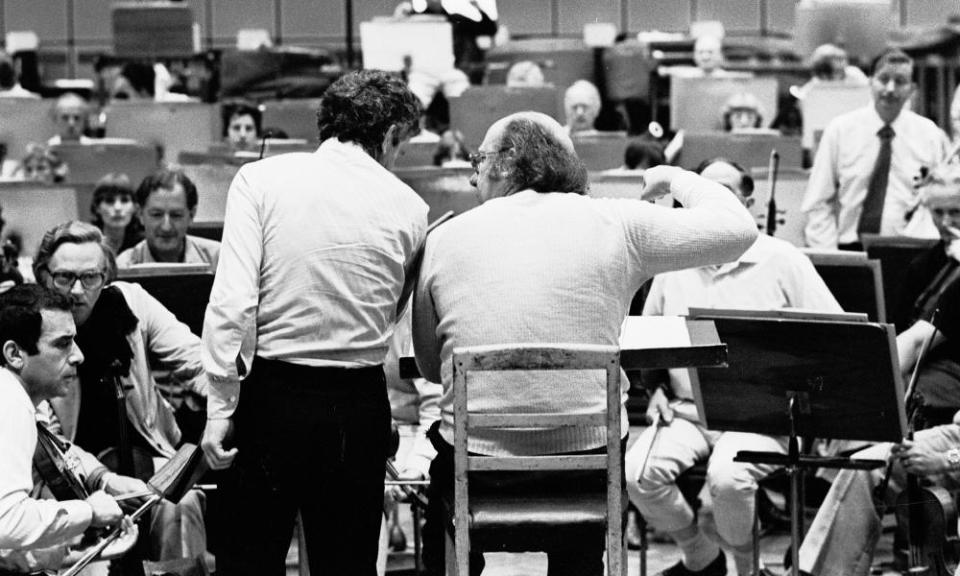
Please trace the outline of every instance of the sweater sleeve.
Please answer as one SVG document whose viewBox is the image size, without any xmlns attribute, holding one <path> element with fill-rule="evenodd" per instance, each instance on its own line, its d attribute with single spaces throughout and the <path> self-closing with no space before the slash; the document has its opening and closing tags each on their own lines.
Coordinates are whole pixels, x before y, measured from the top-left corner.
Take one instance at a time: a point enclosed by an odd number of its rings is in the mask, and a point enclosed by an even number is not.
<svg viewBox="0 0 960 576">
<path fill-rule="evenodd" d="M 684 209 L 673 209 L 634 200 L 608 200 L 616 203 L 615 208 L 624 225 L 632 267 L 636 274 L 634 280 L 638 287 L 646 278 L 662 272 L 728 262 L 737 259 L 750 247 L 757 237 L 757 227 L 751 215 L 733 194 L 721 185 L 689 172 L 682 172 L 671 181 L 671 192 L 674 198 L 683 205 Z"/>
</svg>

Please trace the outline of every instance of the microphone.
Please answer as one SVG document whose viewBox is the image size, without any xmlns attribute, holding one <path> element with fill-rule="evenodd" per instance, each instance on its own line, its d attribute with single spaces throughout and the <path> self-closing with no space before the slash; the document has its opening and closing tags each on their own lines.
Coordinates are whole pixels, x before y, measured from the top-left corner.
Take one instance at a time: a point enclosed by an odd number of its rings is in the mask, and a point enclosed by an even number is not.
<svg viewBox="0 0 960 576">
<path fill-rule="evenodd" d="M 261 142 L 260 152 L 258 159 L 259 160 L 263 159 L 266 147 L 267 140 L 273 136 L 272 131 L 268 130 L 264 132 Z"/>
</svg>

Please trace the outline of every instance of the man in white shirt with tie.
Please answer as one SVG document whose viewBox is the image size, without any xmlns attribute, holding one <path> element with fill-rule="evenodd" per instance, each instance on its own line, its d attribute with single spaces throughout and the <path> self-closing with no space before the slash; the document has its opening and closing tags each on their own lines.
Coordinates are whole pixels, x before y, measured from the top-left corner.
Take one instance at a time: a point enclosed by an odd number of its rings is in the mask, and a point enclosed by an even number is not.
<svg viewBox="0 0 960 576">
<path fill-rule="evenodd" d="M 913 183 L 923 167 L 933 167 L 945 157 L 948 147 L 946 135 L 932 121 L 904 108 L 916 88 L 912 78 L 914 67 L 912 59 L 900 50 L 891 50 L 878 57 L 870 83 L 873 97 L 873 104 L 837 117 L 828 125 L 821 139 L 801 208 L 806 215 L 805 237 L 807 246 L 830 249 L 842 248 L 859 249 L 862 234 L 898 235 L 915 234 L 906 227 L 919 202 Z"/>
</svg>

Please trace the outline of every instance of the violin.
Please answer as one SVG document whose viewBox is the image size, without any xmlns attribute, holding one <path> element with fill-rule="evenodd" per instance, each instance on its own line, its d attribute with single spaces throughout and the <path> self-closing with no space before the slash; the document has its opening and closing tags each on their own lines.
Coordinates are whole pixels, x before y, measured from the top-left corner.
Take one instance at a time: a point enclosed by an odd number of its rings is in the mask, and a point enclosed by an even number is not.
<svg viewBox="0 0 960 576">
<path fill-rule="evenodd" d="M 38 436 L 33 462 L 41 478 L 50 490 L 56 500 L 60 501 L 71 500 L 85 500 L 89 494 L 83 482 L 74 471 L 75 467 L 68 460 L 66 443 L 51 432 L 42 424 L 37 422 Z"/>
<path fill-rule="evenodd" d="M 922 574 L 930 576 L 952 576 L 960 562 L 960 539 L 957 532 L 958 513 L 951 494 L 943 487 L 921 484 L 921 478 L 914 474 L 907 473 L 907 487 L 897 496 L 895 508 L 900 542 L 908 542 L 908 555 L 910 574 Z M 912 441 L 915 430 L 920 424 L 922 401 L 916 390 L 919 368 L 936 332 L 923 342 L 919 357 L 912 373 L 906 397 L 906 402 L 910 416 L 907 439 Z M 877 496 L 882 496 L 890 477 L 893 461 L 891 457 Z M 931 324 L 936 313 L 935 309 L 930 318 Z"/>
</svg>

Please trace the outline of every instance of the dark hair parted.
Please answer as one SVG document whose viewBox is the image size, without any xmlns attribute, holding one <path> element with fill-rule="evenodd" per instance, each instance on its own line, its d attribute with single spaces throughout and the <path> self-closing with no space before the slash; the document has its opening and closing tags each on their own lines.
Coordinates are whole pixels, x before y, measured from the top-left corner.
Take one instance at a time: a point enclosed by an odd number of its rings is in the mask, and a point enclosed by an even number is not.
<svg viewBox="0 0 960 576">
<path fill-rule="evenodd" d="M 42 329 L 42 310 L 57 310 L 71 312 L 71 302 L 68 297 L 55 291 L 36 284 L 22 284 L 0 294 L 0 345 L 12 340 L 29 355 L 38 354 L 38 344 Z M 0 365 L 6 365 L 6 358 L 0 353 Z"/>
<path fill-rule="evenodd" d="M 391 125 L 397 125 L 394 140 L 397 145 L 404 139 L 418 131 L 421 108 L 419 101 L 399 77 L 384 72 L 371 70 L 360 70 L 343 76 L 331 85 L 324 94 L 317 113 L 317 120 L 320 142 L 335 138 L 342 142 L 353 142 L 361 146 L 371 157 L 380 160 L 383 141 Z"/>
<path fill-rule="evenodd" d="M 872 71 L 873 75 L 876 75 L 880 69 L 887 65 L 901 65 L 905 64 L 910 65 L 915 73 L 914 60 L 906 53 L 899 49 L 893 48 L 885 51 L 878 56 L 873 62 Z"/>
<path fill-rule="evenodd" d="M 145 206 L 150 195 L 155 191 L 161 189 L 172 190 L 178 182 L 182 187 L 186 196 L 187 206 L 191 211 L 198 205 L 198 193 L 195 185 L 182 170 L 170 168 L 164 168 L 149 175 L 141 182 L 136 192 L 136 201 L 141 207 Z"/>
<path fill-rule="evenodd" d="M 511 183 L 511 192 L 529 189 L 543 193 L 557 192 L 585 194 L 588 187 L 587 171 L 582 161 L 557 138 L 546 126 L 532 119 L 520 117 L 509 121 L 504 129 L 498 148 L 504 153 L 498 157 L 497 164 L 509 161 L 512 165 L 508 178 Z"/>
<path fill-rule="evenodd" d="M 640 168 L 644 169 L 665 164 L 666 162 L 663 150 L 663 146 L 658 142 L 649 138 L 643 137 L 633 139 L 629 142 L 624 154 L 624 163 L 627 168 L 632 170 Z"/>
<path fill-rule="evenodd" d="M 104 255 L 104 269 L 107 284 L 116 279 L 117 271 L 115 257 L 112 250 L 104 243 L 102 232 L 97 227 L 90 223 L 74 220 L 57 225 L 46 232 L 42 238 L 33 262 L 33 273 L 38 283 L 45 283 L 49 272 L 48 267 L 49 262 L 56 250 L 63 244 L 78 244 L 93 243 L 99 245 Z"/>
</svg>

